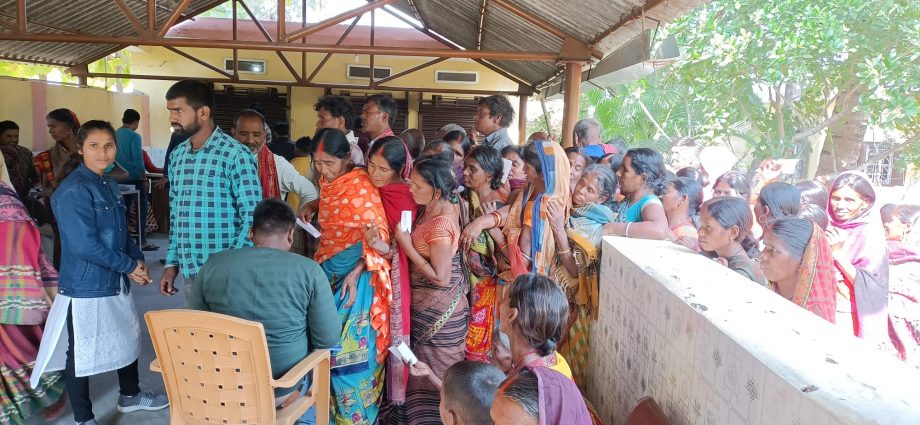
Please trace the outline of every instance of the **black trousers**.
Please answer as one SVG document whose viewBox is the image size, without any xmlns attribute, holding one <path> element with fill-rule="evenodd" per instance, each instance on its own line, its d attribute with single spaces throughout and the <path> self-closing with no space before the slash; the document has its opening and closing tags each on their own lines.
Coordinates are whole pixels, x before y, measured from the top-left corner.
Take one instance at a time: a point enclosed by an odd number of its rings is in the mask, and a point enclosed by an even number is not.
<svg viewBox="0 0 920 425">
<path fill-rule="evenodd" d="M 72 315 L 72 309 L 69 309 L 66 322 L 68 331 L 68 347 L 64 374 L 66 390 L 68 394 L 76 422 L 84 422 L 94 419 L 89 391 L 89 376 L 76 378 L 75 373 L 73 324 Z M 120 395 L 135 396 L 140 392 L 139 384 L 138 361 L 134 362 L 117 370 L 120 390 Z"/>
</svg>

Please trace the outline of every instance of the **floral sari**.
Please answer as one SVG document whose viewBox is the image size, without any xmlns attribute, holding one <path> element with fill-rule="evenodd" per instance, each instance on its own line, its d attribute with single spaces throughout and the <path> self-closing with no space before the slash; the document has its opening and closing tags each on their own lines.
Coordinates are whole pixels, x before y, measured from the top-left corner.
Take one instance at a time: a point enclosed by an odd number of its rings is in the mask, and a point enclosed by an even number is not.
<svg viewBox="0 0 920 425">
<path fill-rule="evenodd" d="M 462 253 L 464 267 L 470 286 L 470 306 L 469 327 L 466 339 L 466 359 L 487 362 L 491 359 L 489 353 L 492 347 L 492 339 L 497 326 L 498 287 L 502 282 L 498 275 L 498 263 L 508 263 L 503 254 L 498 250 L 494 241 L 487 230 L 482 232 L 472 244 L 470 248 Z M 480 200 L 474 192 L 470 192 L 470 200 L 461 204 L 461 225 L 465 228 L 474 220 L 480 216 Z M 505 206 L 504 202 L 496 202 L 496 209 Z"/>
<path fill-rule="evenodd" d="M 589 340 L 591 319 L 596 319 L 599 302 L 599 263 L 604 225 L 614 220 L 614 214 L 608 207 L 598 204 L 588 204 L 571 210 L 571 214 L 566 227 L 572 251 L 578 265 L 578 276 L 569 276 L 564 267 L 557 267 L 555 277 L 566 293 L 570 304 L 570 328 L 559 351 L 569 362 L 573 372 L 573 379 L 583 390 L 587 382 L 588 359 L 590 344 Z"/>
<path fill-rule="evenodd" d="M 502 277 L 507 281 L 512 281 L 514 276 L 531 272 L 553 277 L 555 264 L 555 242 L 549 224 L 548 212 L 545 206 L 550 202 L 558 202 L 564 206 L 569 206 L 571 197 L 570 186 L 570 166 L 563 148 L 557 142 L 537 141 L 534 144 L 541 162 L 542 174 L 545 186 L 545 192 L 534 195 L 534 188 L 528 185 L 516 199 L 510 208 L 504 231 L 507 238 L 511 267 L 510 274 L 504 273 Z M 519 245 L 519 239 L 525 227 L 530 227 L 531 239 L 529 252 L 523 252 Z M 532 263 L 529 270 L 526 266 L 528 260 Z M 532 202 L 531 197 L 535 198 Z"/>
<path fill-rule="evenodd" d="M 389 262 L 363 243 L 365 224 L 376 223 L 381 240 L 389 242 L 389 231 L 379 193 L 364 169 L 357 168 L 330 182 L 320 178 L 320 199 L 318 219 L 323 234 L 315 258 L 325 271 L 334 292 L 340 293 L 346 277 L 363 258 L 365 269 L 358 278 L 356 299 L 352 306 L 346 308 L 345 301 L 335 296 L 340 321 L 343 325 L 340 351 L 334 353 L 332 359 L 332 396 L 331 411 L 334 424 L 376 424 L 384 379 L 384 363 L 391 336 L 389 329 L 389 306 L 392 299 Z"/>
</svg>

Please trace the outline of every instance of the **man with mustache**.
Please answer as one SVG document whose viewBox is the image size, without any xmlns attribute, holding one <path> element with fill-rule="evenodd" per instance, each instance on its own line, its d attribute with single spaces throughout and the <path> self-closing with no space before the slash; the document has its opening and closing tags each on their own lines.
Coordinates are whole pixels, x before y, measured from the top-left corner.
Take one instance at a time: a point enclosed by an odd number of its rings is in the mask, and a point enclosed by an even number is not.
<svg viewBox="0 0 920 425">
<path fill-rule="evenodd" d="M 214 121 L 214 100 L 211 88 L 204 83 L 194 80 L 183 80 L 173 85 L 166 93 L 167 107 L 170 113 L 170 122 L 175 132 L 184 135 L 187 139 L 179 144 L 170 155 L 168 172 L 170 207 L 170 222 L 169 243 L 166 258 L 166 269 L 160 282 L 160 291 L 165 295 L 173 295 L 179 291 L 174 288 L 175 277 L 181 272 L 186 282 L 187 295 L 200 268 L 211 254 L 229 249 L 252 245 L 248 237 L 254 208 L 262 199 L 262 188 L 259 180 L 255 158 L 248 149 L 219 128 Z"/>
</svg>

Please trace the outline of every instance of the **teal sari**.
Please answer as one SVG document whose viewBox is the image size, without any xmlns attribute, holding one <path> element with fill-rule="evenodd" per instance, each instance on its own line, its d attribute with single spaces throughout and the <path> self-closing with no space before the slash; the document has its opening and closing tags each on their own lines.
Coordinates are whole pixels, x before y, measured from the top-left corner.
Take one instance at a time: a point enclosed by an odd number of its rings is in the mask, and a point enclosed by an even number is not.
<svg viewBox="0 0 920 425">
<path fill-rule="evenodd" d="M 343 307 L 347 300 L 340 297 L 345 278 L 362 259 L 363 245 L 358 243 L 342 251 L 323 262 L 321 266 L 331 284 L 340 321 L 343 325 L 341 341 L 341 350 L 332 354 L 331 371 L 332 398 L 331 409 L 331 423 L 337 425 L 353 424 L 360 425 L 371 425 L 377 422 L 379 411 L 379 404 L 383 388 L 384 365 L 377 362 L 375 354 L 377 333 L 371 325 L 370 311 L 375 289 L 371 285 L 372 272 L 362 272 L 356 284 L 357 293 L 355 303 L 349 307 Z"/>
</svg>

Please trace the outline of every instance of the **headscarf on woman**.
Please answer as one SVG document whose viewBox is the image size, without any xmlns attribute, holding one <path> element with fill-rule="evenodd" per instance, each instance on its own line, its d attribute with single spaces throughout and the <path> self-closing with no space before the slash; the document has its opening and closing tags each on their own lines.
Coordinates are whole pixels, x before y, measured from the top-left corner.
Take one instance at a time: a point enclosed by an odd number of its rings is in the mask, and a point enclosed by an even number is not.
<svg viewBox="0 0 920 425">
<path fill-rule="evenodd" d="M 409 264 L 407 256 L 393 240 L 391 251 L 396 250 L 391 262 L 390 276 L 393 289 L 390 307 L 390 325 L 391 345 L 397 345 L 400 341 L 409 345 L 410 337 L 411 294 Z M 417 206 L 409 190 L 409 186 L 406 182 L 410 176 L 413 162 L 404 141 L 407 161 L 400 176 L 401 180 L 378 188 L 385 213 L 388 229 L 395 233 L 398 228 L 403 211 L 409 211 L 414 224 L 417 214 Z M 409 372 L 404 362 L 396 356 L 389 356 L 387 360 L 387 401 L 398 405 L 405 401 Z"/>
<path fill-rule="evenodd" d="M 534 194 L 534 188 L 529 185 L 523 190 L 510 209 L 508 215 L 507 232 L 512 276 L 531 272 L 552 276 L 551 267 L 555 267 L 555 244 L 549 224 L 549 218 L 546 206 L 549 202 L 557 202 L 566 209 L 571 203 L 570 179 L 571 180 L 569 161 L 562 146 L 555 142 L 547 141 L 535 141 L 533 145 L 540 160 L 545 191 L 535 195 L 535 200 L 529 201 Z M 530 226 L 531 242 L 529 252 L 522 252 L 519 246 L 519 238 L 525 226 Z M 530 269 L 526 267 L 527 256 L 532 262 Z M 505 280 L 510 282 L 514 278 Z"/>
<path fill-rule="evenodd" d="M 849 176 L 855 176 L 865 181 L 871 190 L 872 201 L 860 215 L 846 220 L 840 220 L 833 211 L 833 198 L 828 202 L 827 213 L 830 220 L 830 227 L 838 229 L 845 234 L 842 251 L 857 271 L 854 282 L 846 282 L 842 274 L 838 273 L 838 290 L 847 297 L 852 309 L 855 335 L 868 340 L 880 342 L 888 339 L 887 314 L 888 280 L 888 259 L 885 235 L 877 205 L 877 196 L 869 178 L 863 173 L 847 171 L 837 177 L 830 188 L 835 188 L 840 180 Z"/>
</svg>

